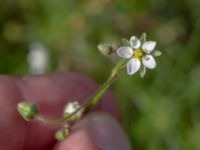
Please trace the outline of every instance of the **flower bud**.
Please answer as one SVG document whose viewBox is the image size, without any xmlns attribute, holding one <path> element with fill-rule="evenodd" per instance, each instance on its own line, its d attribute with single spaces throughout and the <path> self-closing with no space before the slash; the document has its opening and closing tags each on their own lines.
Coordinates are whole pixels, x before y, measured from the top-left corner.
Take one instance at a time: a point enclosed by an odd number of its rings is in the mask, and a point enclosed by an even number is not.
<svg viewBox="0 0 200 150">
<path fill-rule="evenodd" d="M 75 114 L 69 119 L 72 120 L 76 120 L 80 118 L 81 118 L 83 111 L 82 107 L 81 110 L 80 107 L 81 107 L 77 101 L 73 101 L 75 102 L 70 102 L 64 107 L 64 111 L 63 114 L 64 118 L 68 117 L 69 116 L 75 112 L 76 111 L 77 111 L 76 114 Z M 76 110 L 80 109 L 79 111 Z"/>
<path fill-rule="evenodd" d="M 59 130 L 55 133 L 55 138 L 59 141 L 61 141 L 65 139 L 69 134 L 69 132 L 68 128 L 63 128 Z"/>
<path fill-rule="evenodd" d="M 38 109 L 36 105 L 25 101 L 18 103 L 17 108 L 18 113 L 27 121 L 30 121 L 34 119 L 34 118 L 38 113 Z"/>
<path fill-rule="evenodd" d="M 105 43 L 101 43 L 103 44 L 99 44 L 98 47 L 99 51 L 104 55 L 106 56 L 110 55 L 114 52 L 114 48 L 113 50 L 112 45 Z"/>
</svg>

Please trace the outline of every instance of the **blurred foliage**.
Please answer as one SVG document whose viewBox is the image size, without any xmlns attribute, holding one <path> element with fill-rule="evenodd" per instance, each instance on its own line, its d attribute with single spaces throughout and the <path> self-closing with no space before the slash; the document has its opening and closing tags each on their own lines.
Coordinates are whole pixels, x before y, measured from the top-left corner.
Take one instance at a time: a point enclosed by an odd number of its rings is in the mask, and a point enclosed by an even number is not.
<svg viewBox="0 0 200 150">
<path fill-rule="evenodd" d="M 126 129 L 134 148 L 140 150 L 200 150 L 200 59 L 198 58 L 200 55 L 200 0 L 142 0 L 138 1 L 130 0 L 63 0 L 0 0 L 1 7 L 0 12 L 0 73 L 19 74 L 28 73 L 27 55 L 30 43 L 36 42 L 41 42 L 48 50 L 50 56 L 49 71 L 66 70 L 71 70 L 85 73 L 89 75 L 99 83 L 102 83 L 106 78 L 110 70 L 116 61 L 115 58 L 108 59 L 107 57 L 101 56 L 96 47 L 99 42 L 106 41 L 117 41 L 122 37 L 129 37 L 134 34 L 138 36 L 143 32 L 148 33 L 148 39 L 156 40 L 158 44 L 158 50 L 162 51 L 163 55 L 157 59 L 158 65 L 155 70 L 148 70 L 146 77 L 142 80 L 138 74 L 133 76 L 129 76 L 124 72 L 121 77 L 112 87 L 113 92 L 117 95 L 120 106 L 122 110 L 124 121 L 124 126 Z"/>
</svg>

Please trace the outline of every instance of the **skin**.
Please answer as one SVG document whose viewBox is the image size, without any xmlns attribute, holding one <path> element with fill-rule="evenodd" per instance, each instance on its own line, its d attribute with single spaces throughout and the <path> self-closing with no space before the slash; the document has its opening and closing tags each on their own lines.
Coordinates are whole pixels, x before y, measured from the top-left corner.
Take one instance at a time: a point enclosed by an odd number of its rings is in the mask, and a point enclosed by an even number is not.
<svg viewBox="0 0 200 150">
<path fill-rule="evenodd" d="M 59 127 L 44 124 L 36 121 L 28 122 L 24 121 L 19 115 L 16 110 L 16 106 L 18 102 L 25 100 L 35 103 L 39 108 L 41 114 L 45 115 L 51 118 L 59 118 L 62 114 L 63 106 L 68 102 L 72 100 L 77 100 L 81 103 L 97 90 L 98 86 L 91 80 L 87 77 L 76 73 L 69 72 L 55 73 L 51 74 L 30 76 L 31 75 L 21 76 L 13 76 L 1 75 L 0 78 L 0 150 L 43 150 L 52 149 L 59 150 L 63 149 L 74 150 L 100 150 L 98 146 L 93 142 L 90 136 L 86 130 L 78 130 L 75 125 L 69 138 L 62 142 L 57 142 L 54 138 L 54 131 Z M 119 112 L 114 99 L 115 99 L 108 91 L 102 98 L 102 100 L 99 104 L 94 110 L 102 110 L 111 114 L 117 118 L 119 118 Z M 76 149 L 73 145 L 77 145 L 77 141 L 81 148 L 78 145 Z"/>
</svg>

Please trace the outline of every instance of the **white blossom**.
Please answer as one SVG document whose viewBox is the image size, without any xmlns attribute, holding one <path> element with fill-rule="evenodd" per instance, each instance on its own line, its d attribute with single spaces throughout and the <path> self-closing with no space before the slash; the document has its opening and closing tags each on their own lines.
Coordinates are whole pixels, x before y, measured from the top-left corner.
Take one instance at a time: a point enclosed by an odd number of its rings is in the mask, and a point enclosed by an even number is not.
<svg viewBox="0 0 200 150">
<path fill-rule="evenodd" d="M 126 59 L 128 59 L 128 63 L 126 65 L 127 69 L 127 73 L 130 75 L 132 75 L 138 71 L 139 70 L 142 77 L 145 75 L 146 69 L 146 68 L 150 69 L 154 69 L 156 66 L 156 62 L 153 56 L 157 56 L 161 55 L 161 52 L 159 51 L 154 51 L 155 45 L 156 47 L 156 42 L 154 41 L 146 41 L 146 40 L 142 43 L 136 36 L 132 36 L 130 39 L 129 44 L 121 47 L 116 50 L 116 54 L 120 57 Z"/>
</svg>

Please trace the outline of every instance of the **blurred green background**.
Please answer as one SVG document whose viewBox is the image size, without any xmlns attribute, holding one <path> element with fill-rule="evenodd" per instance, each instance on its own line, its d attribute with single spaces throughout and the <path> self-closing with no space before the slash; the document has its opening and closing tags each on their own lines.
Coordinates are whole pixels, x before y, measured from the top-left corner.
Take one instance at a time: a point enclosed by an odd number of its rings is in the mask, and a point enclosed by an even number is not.
<svg viewBox="0 0 200 150">
<path fill-rule="evenodd" d="M 101 55 L 97 49 L 97 43 L 107 41 L 119 41 L 122 36 L 128 38 L 132 35 L 140 36 L 142 32 L 146 32 L 148 36 L 147 39 L 156 40 L 158 44 L 157 49 L 162 51 L 163 55 L 157 59 L 158 67 L 154 70 L 148 70 L 144 79 L 140 78 L 139 73 L 133 76 L 127 76 L 125 70 L 120 79 L 112 86 L 112 90 L 117 96 L 123 115 L 124 121 L 124 125 L 134 149 L 139 150 L 200 150 L 200 59 L 198 58 L 200 55 L 200 0 L 142 0 L 138 1 L 130 0 L 0 0 L 0 73 L 17 75 L 27 73 L 34 73 L 30 69 L 30 64 L 27 60 L 34 43 L 39 43 L 39 47 L 44 49 L 48 57 L 48 63 L 45 72 L 65 70 L 71 70 L 81 72 L 87 74 L 99 83 L 102 83 L 107 77 L 111 68 L 116 62 L 115 58 L 110 59 Z"/>
</svg>

